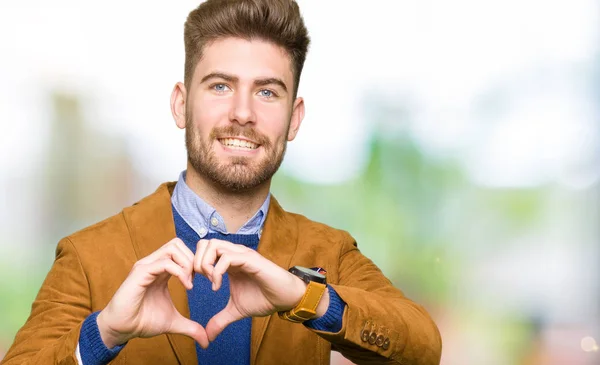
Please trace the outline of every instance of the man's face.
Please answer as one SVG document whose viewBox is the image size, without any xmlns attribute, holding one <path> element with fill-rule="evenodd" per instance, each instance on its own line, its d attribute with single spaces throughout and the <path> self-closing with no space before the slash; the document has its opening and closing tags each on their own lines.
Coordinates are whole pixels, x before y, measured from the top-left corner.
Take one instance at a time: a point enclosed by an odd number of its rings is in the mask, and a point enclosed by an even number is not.
<svg viewBox="0 0 600 365">
<path fill-rule="evenodd" d="M 277 170 L 283 159 L 287 141 L 295 137 L 304 112 L 302 99 L 293 100 L 293 76 L 290 58 L 282 48 L 260 40 L 249 41 L 236 38 L 225 38 L 209 44 L 204 48 L 203 56 L 196 68 L 187 93 L 185 109 L 186 144 L 190 163 L 197 173 L 229 191 L 238 192 L 248 191 L 268 181 Z"/>
</svg>

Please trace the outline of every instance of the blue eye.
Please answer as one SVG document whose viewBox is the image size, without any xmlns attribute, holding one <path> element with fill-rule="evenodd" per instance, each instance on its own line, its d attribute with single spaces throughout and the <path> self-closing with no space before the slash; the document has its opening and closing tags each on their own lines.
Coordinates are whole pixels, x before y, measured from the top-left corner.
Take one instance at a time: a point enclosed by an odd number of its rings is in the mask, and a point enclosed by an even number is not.
<svg viewBox="0 0 600 365">
<path fill-rule="evenodd" d="M 215 84 L 214 86 L 213 84 L 213 89 L 218 92 L 222 92 L 226 91 L 227 87 L 225 84 Z"/>
<path fill-rule="evenodd" d="M 269 90 L 265 89 L 264 89 L 260 91 L 260 95 L 267 98 L 273 97 L 273 92 Z"/>
</svg>

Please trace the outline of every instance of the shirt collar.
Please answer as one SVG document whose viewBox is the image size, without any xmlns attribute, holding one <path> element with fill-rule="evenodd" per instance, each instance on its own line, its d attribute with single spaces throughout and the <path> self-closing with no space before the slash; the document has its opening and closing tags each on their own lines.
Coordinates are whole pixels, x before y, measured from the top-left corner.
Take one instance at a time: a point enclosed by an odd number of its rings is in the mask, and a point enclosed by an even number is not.
<svg viewBox="0 0 600 365">
<path fill-rule="evenodd" d="M 179 214 L 190 227 L 202 238 L 206 236 L 209 232 L 218 232 L 224 234 L 228 234 L 225 227 L 224 221 L 216 210 L 197 195 L 185 182 L 186 172 L 185 169 L 180 175 L 173 192 L 171 199 L 173 205 Z M 270 194 L 268 194 L 264 202 L 257 212 L 235 233 L 240 234 L 258 234 L 260 238 L 270 203 Z"/>
</svg>

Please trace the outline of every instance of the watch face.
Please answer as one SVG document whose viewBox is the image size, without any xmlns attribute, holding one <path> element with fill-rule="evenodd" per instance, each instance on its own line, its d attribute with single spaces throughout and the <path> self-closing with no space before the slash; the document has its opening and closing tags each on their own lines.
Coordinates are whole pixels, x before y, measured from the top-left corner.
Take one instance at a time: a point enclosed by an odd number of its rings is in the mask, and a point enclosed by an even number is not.
<svg viewBox="0 0 600 365">
<path fill-rule="evenodd" d="M 311 269 L 299 266 L 293 266 L 289 271 L 293 274 L 301 278 L 306 282 L 310 281 L 314 281 L 320 283 L 326 283 L 326 277 L 318 272 Z"/>
</svg>

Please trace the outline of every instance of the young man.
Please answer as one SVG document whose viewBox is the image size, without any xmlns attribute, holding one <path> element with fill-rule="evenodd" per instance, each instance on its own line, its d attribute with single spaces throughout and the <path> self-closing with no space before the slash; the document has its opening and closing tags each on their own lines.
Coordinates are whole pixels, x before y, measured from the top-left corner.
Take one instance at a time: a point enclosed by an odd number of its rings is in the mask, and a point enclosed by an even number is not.
<svg viewBox="0 0 600 365">
<path fill-rule="evenodd" d="M 349 234 L 285 211 L 269 193 L 271 179 L 281 163 L 287 143 L 295 138 L 304 115 L 304 101 L 296 95 L 309 40 L 297 4 L 291 0 L 209 0 L 190 13 L 185 25 L 185 84 L 177 83 L 171 97 L 172 114 L 178 127 L 186 130 L 188 164 L 177 183 L 164 183 L 156 192 L 113 217 L 63 239 L 58 245 L 56 259 L 33 305 L 29 319 L 17 335 L 2 364 L 275 364 L 329 364 L 330 349 L 335 349 L 358 364 L 439 364 L 442 343 L 437 328 L 423 308 L 403 296 L 368 258 L 362 256 Z"/>
</svg>

